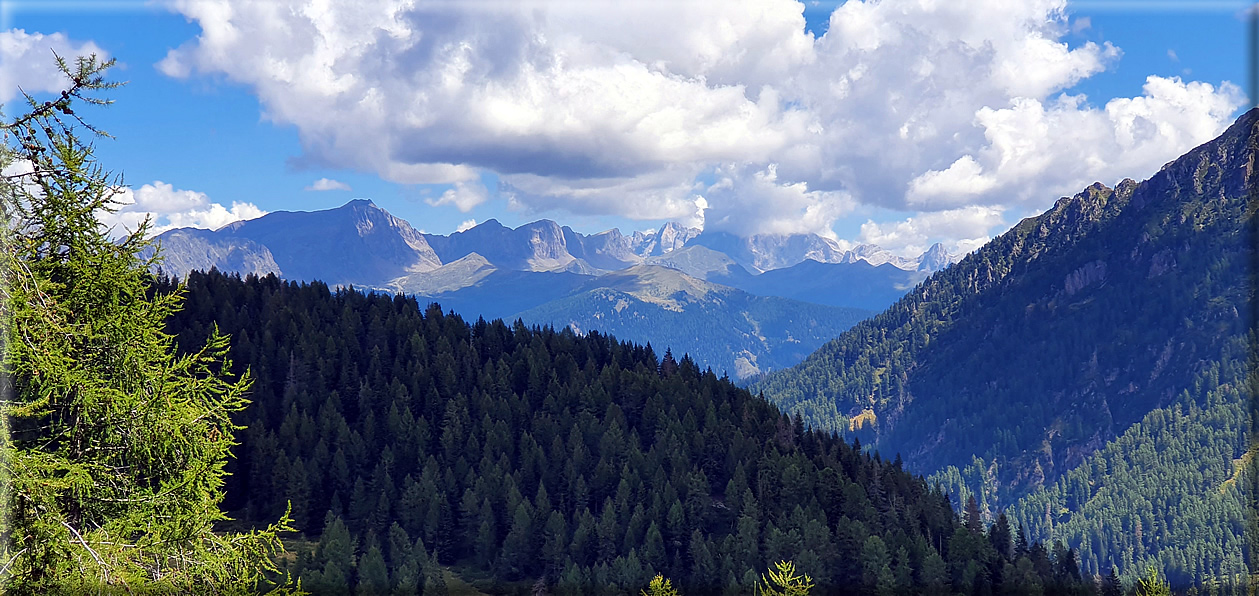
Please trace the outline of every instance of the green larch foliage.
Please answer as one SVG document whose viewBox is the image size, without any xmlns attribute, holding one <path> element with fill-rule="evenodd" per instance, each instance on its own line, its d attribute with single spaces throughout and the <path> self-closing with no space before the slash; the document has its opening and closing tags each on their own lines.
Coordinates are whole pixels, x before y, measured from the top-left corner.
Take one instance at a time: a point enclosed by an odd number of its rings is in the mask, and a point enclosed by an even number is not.
<svg viewBox="0 0 1259 596">
<path fill-rule="evenodd" d="M 182 307 L 183 289 L 171 286 L 155 291 L 149 271 L 156 259 L 140 257 L 147 247 L 147 222 L 114 240 L 98 221 L 98 213 L 115 210 L 122 183 L 95 160 L 91 143 L 78 135 L 102 135 L 75 110 L 110 103 L 99 95 L 117 86 L 104 78 L 110 63 L 82 57 L 71 64 L 57 57 L 68 87 L 58 97 L 42 103 L 27 95 L 27 112 L 3 124 L 5 141 L 0 167 L 14 166 L 0 188 L 0 221 L 4 246 L 0 253 L 0 316 L 5 330 L 0 403 L 0 470 L 5 514 L 0 531 L 0 590 L 12 594 L 112 591 L 253 593 L 268 583 L 263 578 L 275 570 L 272 558 L 284 551 L 276 533 L 288 529 L 286 516 L 264 530 L 242 533 L 215 532 L 216 523 L 228 520 L 219 507 L 224 495 L 225 466 L 237 429 L 230 416 L 246 408 L 251 377 L 229 360 L 227 337 L 212 326 L 177 349 L 164 323 Z"/>
</svg>

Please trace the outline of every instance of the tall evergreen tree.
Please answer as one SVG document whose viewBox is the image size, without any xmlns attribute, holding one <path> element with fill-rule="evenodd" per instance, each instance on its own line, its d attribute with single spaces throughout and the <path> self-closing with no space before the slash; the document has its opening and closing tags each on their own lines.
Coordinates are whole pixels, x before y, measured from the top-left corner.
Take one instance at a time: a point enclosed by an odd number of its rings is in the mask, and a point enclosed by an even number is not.
<svg viewBox="0 0 1259 596">
<path fill-rule="evenodd" d="M 149 268 L 155 260 L 140 258 L 147 245 L 147 221 L 115 242 L 97 219 L 98 213 L 115 210 L 121 182 L 95 161 L 92 145 L 78 136 L 83 132 L 105 135 L 81 119 L 75 108 L 110 103 L 99 95 L 117 86 L 104 78 L 113 61 L 101 63 L 93 56 L 70 63 L 56 58 L 69 86 L 55 100 L 40 102 L 27 95 L 28 111 L 3 125 L 6 142 L 0 164 L 25 172 L 4 178 L 0 194 L 2 320 L 5 340 L 0 397 L 0 484 L 8 517 L 0 528 L 0 566 L 4 592 L 16 594 L 127 590 L 254 592 L 273 566 L 272 557 L 283 550 L 276 533 L 287 528 L 287 516 L 271 528 L 243 535 L 212 532 L 215 523 L 227 519 L 220 509 L 226 462 L 236 429 L 229 416 L 245 408 L 249 376 L 232 376 L 226 337 L 213 329 L 203 347 L 177 357 L 172 337 L 163 331 L 167 317 L 181 308 L 181 291 L 154 293 Z"/>
</svg>

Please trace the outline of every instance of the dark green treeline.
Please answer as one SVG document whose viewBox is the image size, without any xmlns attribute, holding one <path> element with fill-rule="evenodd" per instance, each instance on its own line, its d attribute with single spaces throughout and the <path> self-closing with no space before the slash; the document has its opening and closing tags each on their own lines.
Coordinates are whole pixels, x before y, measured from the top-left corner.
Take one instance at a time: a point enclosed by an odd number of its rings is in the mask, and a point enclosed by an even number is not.
<svg viewBox="0 0 1259 596">
<path fill-rule="evenodd" d="M 189 277 L 186 306 L 167 327 L 183 345 L 194 345 L 214 324 L 232 336 L 236 370 L 250 367 L 256 379 L 224 505 L 243 519 L 275 519 L 291 501 L 296 525 L 318 546 L 301 553 L 292 568 L 312 592 L 441 594 L 446 590 L 438 566 L 453 566 L 485 588 L 526 591 L 540 581 L 559 593 L 637 593 L 657 572 L 673 579 L 687 594 L 746 593 L 771 560 L 791 559 L 826 592 L 997 593 L 1036 587 L 1055 592 L 1085 590 L 1073 552 L 1025 544 L 1003 519 L 985 529 L 976 510 L 958 519 L 945 496 L 892 463 L 830 435 L 809 431 L 771 405 L 692 363 L 592 332 L 588 335 L 483 321 L 471 324 L 409 298 L 373 295 L 264 278 L 239 279 L 212 272 Z"/>
</svg>

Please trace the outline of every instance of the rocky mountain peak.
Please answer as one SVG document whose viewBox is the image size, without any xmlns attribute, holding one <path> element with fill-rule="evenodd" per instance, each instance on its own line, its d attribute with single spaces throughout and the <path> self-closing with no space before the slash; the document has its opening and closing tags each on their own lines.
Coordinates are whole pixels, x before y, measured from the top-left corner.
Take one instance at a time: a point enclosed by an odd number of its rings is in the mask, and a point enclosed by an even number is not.
<svg viewBox="0 0 1259 596">
<path fill-rule="evenodd" d="M 683 247 L 701 233 L 701 229 L 687 227 L 675 222 L 670 221 L 662 225 L 658 230 L 636 231 L 628 237 L 630 250 L 639 257 L 659 256 Z"/>
<path fill-rule="evenodd" d="M 942 243 L 935 243 L 925 252 L 920 256 L 917 268 L 918 271 L 936 271 L 944 268 L 953 262 L 953 258 L 944 247 Z"/>
</svg>

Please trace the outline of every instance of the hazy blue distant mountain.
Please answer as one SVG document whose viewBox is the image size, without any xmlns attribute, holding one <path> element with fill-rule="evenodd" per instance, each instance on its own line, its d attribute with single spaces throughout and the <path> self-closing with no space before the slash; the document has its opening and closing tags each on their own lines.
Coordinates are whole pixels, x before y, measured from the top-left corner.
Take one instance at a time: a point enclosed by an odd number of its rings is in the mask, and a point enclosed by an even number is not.
<svg viewBox="0 0 1259 596">
<path fill-rule="evenodd" d="M 848 263 L 821 263 L 810 259 L 793 266 L 767 271 L 759 275 L 742 278 L 733 278 L 723 282 L 753 294 L 767 296 L 777 296 L 824 305 L 852 307 L 876 311 L 885 310 L 928 276 L 926 272 L 904 270 L 887 263 L 875 266 L 861 260 Z"/>
<path fill-rule="evenodd" d="M 845 252 L 833 241 L 815 234 L 760 234 L 747 237 L 742 237 L 726 232 L 715 231 L 702 233 L 688 244 L 703 246 L 726 254 L 746 269 L 756 273 L 794 265 L 808 259 L 823 262 L 840 262 L 845 256 Z"/>
<path fill-rule="evenodd" d="M 274 273 L 285 278 L 411 294 L 473 320 L 525 314 L 530 321 L 599 329 L 632 339 L 666 343 L 738 378 L 788 366 L 873 310 L 888 305 L 923 276 L 911 270 L 921 261 L 931 267 L 950 259 L 938 246 L 922 258 L 896 260 L 901 269 L 887 265 L 873 267 L 861 260 L 889 261 L 895 256 L 877 247 L 861 246 L 861 253 L 840 250 L 835 242 L 813 234 L 761 235 L 745 238 L 667 223 L 657 230 L 626 235 L 615 229 L 588 236 L 546 219 L 511 229 L 494 220 L 448 235 L 424 234 L 366 200 L 354 200 L 339 208 L 314 212 L 277 212 L 215 230 L 174 230 L 159 236 L 167 259 L 164 271 L 181 277 L 193 269 L 258 274 Z M 607 311 L 605 299 L 614 293 L 636 308 Z"/>
<path fill-rule="evenodd" d="M 250 221 L 236 222 L 215 231 L 183 229 L 169 231 L 159 236 L 167 258 L 166 272 L 181 276 L 193 269 L 217 269 L 244 274 L 274 272 L 286 278 L 425 294 L 445 293 L 473 283 L 476 279 L 460 281 L 458 273 L 475 271 L 467 262 L 438 271 L 476 253 L 480 266 L 505 271 L 563 271 L 594 276 L 648 262 L 674 268 L 700 278 L 736 286 L 756 273 L 790 267 L 810 260 L 826 263 L 890 263 L 904 270 L 934 271 L 954 260 L 939 244 L 917 258 L 899 257 L 874 245 L 861 245 L 850 251 L 840 250 L 836 242 L 814 234 L 764 234 L 743 238 L 720 232 L 707 233 L 669 221 L 658 230 L 624 235 L 616 229 L 586 236 L 550 220 L 540 220 L 512 229 L 493 219 L 449 236 L 422 233 L 367 200 L 356 199 L 339 208 L 312 212 L 275 212 Z M 773 284 L 751 284 L 762 294 Z M 861 283 L 882 283 L 878 278 L 864 277 Z M 843 302 L 829 298 L 828 305 Z M 871 288 L 877 294 L 887 288 Z"/>
<path fill-rule="evenodd" d="M 948 253 L 940 243 L 935 243 L 927 251 L 918 257 L 918 262 L 916 270 L 925 272 L 933 272 L 945 268 L 955 260 L 953 256 Z"/>
<path fill-rule="evenodd" d="M 483 316 L 487 321 L 498 317 L 514 321 L 513 314 L 573 295 L 591 280 L 592 276 L 563 271 L 555 272 L 538 272 L 499 270 L 492 270 L 473 283 L 454 291 L 418 294 L 419 302 L 426 304 L 435 302 L 441 305 L 444 311 L 455 311 L 471 321 Z"/>
<path fill-rule="evenodd" d="M 440 267 L 442 263 L 421 234 L 404 221 L 395 217 L 367 200 L 357 199 L 335 209 L 310 212 L 273 212 L 253 220 L 235 222 L 213 232 L 191 233 L 187 230 L 173 230 L 158 236 L 167 259 L 166 272 L 181 277 L 192 269 L 213 265 L 224 271 L 258 273 L 259 264 L 266 265 L 268 251 L 280 275 L 288 279 L 323 281 L 332 285 L 355 285 L 367 287 L 384 287 L 395 278 Z M 180 244 L 180 238 L 196 237 L 195 243 Z"/>
<path fill-rule="evenodd" d="M 687 353 L 701 365 L 741 378 L 792 365 L 826 341 L 873 313 L 859 309 L 828 307 L 775 297 L 755 296 L 739 290 L 701 280 L 662 266 L 641 265 L 591 279 L 577 293 L 513 315 L 531 324 L 549 324 L 582 332 L 593 330 L 636 341 L 649 342 L 660 352 L 670 348 L 677 357 Z"/>
<path fill-rule="evenodd" d="M 429 271 L 419 272 L 395 279 L 390 284 L 390 289 L 409 294 L 432 295 L 454 292 L 466 287 L 474 285 L 498 269 L 478 253 L 474 252 Z"/>
<path fill-rule="evenodd" d="M 354 284 L 378 286 L 407 273 L 427 271 L 437 268 L 442 263 L 422 235 L 403 220 L 393 216 L 370 201 L 358 199 L 336 209 L 311 212 L 275 212 L 254 220 L 233 223 L 216 231 L 221 236 L 245 238 L 267 247 L 274 256 L 285 277 L 293 279 L 318 279 L 331 284 Z"/>
<path fill-rule="evenodd" d="M 843 250 L 838 242 L 812 233 L 792 234 L 758 234 L 746 237 L 736 236 L 725 231 L 703 232 L 688 242 L 687 246 L 703 246 L 727 255 L 746 269 L 756 273 L 789 267 L 809 260 L 825 263 L 851 263 L 863 261 L 876 266 L 888 263 L 901 269 L 931 271 L 941 269 L 957 259 L 948 253 L 938 242 L 922 255 L 915 257 L 899 256 L 875 245 L 865 244 L 859 245 L 850 250 Z"/>
<path fill-rule="evenodd" d="M 617 270 L 632 266 L 642 261 L 642 257 L 635 253 L 632 238 L 622 235 L 618 228 L 587 236 L 575 232 L 570 228 L 564 225 L 563 230 L 567 251 L 593 268 L 601 270 Z"/>
<path fill-rule="evenodd" d="M 922 256 L 915 258 L 904 257 L 895 254 L 876 245 L 868 244 L 860 244 L 851 249 L 841 260 L 835 262 L 851 263 L 860 262 L 866 262 L 875 266 L 886 264 L 890 264 L 896 267 L 908 270 L 918 270 Z M 936 244 L 928 250 L 936 249 L 943 250 L 942 245 Z"/>
<path fill-rule="evenodd" d="M 662 266 L 680 271 L 693 277 L 728 285 L 735 285 L 734 281 L 749 279 L 754 276 L 726 254 L 701 245 L 692 245 L 684 248 L 676 249 L 662 255 L 645 258 L 644 263 Z"/>
</svg>

